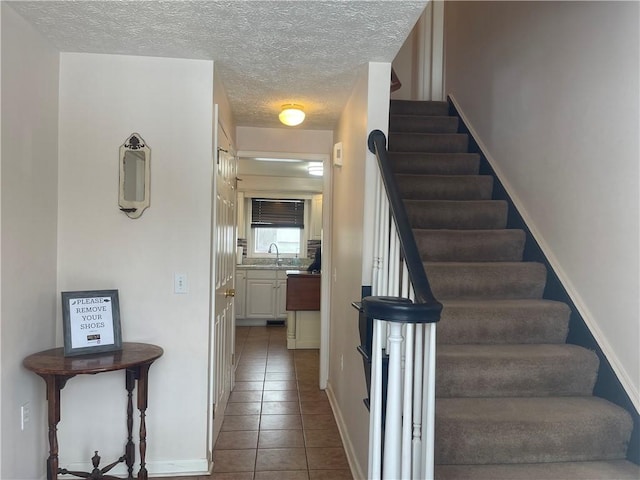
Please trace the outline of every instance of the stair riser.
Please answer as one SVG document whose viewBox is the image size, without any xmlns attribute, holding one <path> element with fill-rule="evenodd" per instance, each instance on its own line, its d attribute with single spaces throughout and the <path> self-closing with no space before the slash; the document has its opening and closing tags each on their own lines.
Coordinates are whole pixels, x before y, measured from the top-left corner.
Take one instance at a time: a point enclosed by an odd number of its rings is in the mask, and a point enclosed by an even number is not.
<svg viewBox="0 0 640 480">
<path fill-rule="evenodd" d="M 592 394 L 599 365 L 597 355 L 591 351 L 570 345 L 536 345 L 478 346 L 474 345 L 462 346 L 443 346 L 438 349 L 436 379 L 437 397 L 515 397 L 588 396 Z"/>
<path fill-rule="evenodd" d="M 436 403 L 436 464 L 481 464 L 559 462 L 624 459 L 628 440 L 633 424 L 628 413 L 605 401 L 593 397 L 582 398 L 574 397 L 565 399 L 549 399 L 539 407 L 534 404 L 546 399 L 506 399 L 502 402 L 497 402 L 492 399 L 438 399 Z"/>
<path fill-rule="evenodd" d="M 464 134 L 425 134 L 397 133 L 390 136 L 388 143 L 388 150 L 395 152 L 414 152 L 437 153 L 460 153 L 467 152 L 468 146 L 468 135 Z"/>
<path fill-rule="evenodd" d="M 439 117 L 429 116 L 407 115 L 391 115 L 389 123 L 389 132 L 400 132 L 407 133 L 411 132 L 418 133 L 457 133 L 458 127 L 458 118 L 446 116 Z"/>
<path fill-rule="evenodd" d="M 485 229 L 492 230 L 505 228 L 507 220 L 508 208 L 506 202 L 495 201 L 460 202 L 407 200 L 404 202 L 412 229 Z"/>
<path fill-rule="evenodd" d="M 516 302 L 512 305 L 499 302 L 495 305 L 488 302 L 483 303 L 461 304 L 462 302 L 445 302 L 440 321 L 437 327 L 437 340 L 439 344 L 559 344 L 565 343 L 568 330 L 570 311 L 567 305 L 559 302 L 539 301 Z"/>
<path fill-rule="evenodd" d="M 638 480 L 640 476 L 640 467 L 628 461 L 615 460 L 611 461 L 531 464 L 515 465 L 440 465 L 435 468 L 435 479 L 440 480 L 539 480 L 543 479 L 558 480 L 585 480 L 589 479 L 614 480 Z"/>
<path fill-rule="evenodd" d="M 419 101 L 397 100 L 392 100 L 390 103 L 390 114 L 422 115 L 441 116 L 447 116 L 449 113 L 449 106 L 447 102 L 443 101 Z"/>
<path fill-rule="evenodd" d="M 492 263 L 475 264 L 471 263 L 457 264 L 427 262 L 425 268 L 434 295 L 438 300 L 457 299 L 475 299 L 479 300 L 498 299 L 532 299 L 541 298 L 546 280 L 546 269 L 542 264 L 534 263 Z"/>
<path fill-rule="evenodd" d="M 436 200 L 487 200 L 491 199 L 493 187 L 493 177 L 476 175 L 474 176 L 460 176 L 410 175 L 396 175 L 400 194 L 403 199 Z"/>
<path fill-rule="evenodd" d="M 450 154 L 431 154 L 427 153 L 423 154 L 410 152 L 396 153 L 390 152 L 389 156 L 394 172 L 398 173 L 432 175 L 473 175 L 478 173 L 479 169 L 479 155 L 468 153 Z"/>
<path fill-rule="evenodd" d="M 423 261 L 468 262 L 510 262 L 521 261 L 524 248 L 525 238 L 524 232 L 520 230 L 475 230 L 471 231 L 459 230 L 416 230 L 414 234 L 418 248 L 422 255 Z"/>
</svg>

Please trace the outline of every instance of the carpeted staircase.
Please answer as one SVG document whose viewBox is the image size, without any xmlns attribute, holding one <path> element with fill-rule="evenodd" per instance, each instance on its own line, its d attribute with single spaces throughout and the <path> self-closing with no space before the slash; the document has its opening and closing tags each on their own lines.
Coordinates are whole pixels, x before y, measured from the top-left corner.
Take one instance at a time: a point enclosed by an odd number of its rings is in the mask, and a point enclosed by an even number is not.
<svg viewBox="0 0 640 480">
<path fill-rule="evenodd" d="M 422 102 L 392 101 L 388 145 L 390 158 L 434 295 L 445 305 L 438 328 L 436 434 L 436 478 L 440 480 L 467 479 L 493 479 L 616 480 L 640 478 L 640 467 L 625 460 L 633 423 L 629 412 L 592 394 L 600 360 L 592 351 L 566 343 L 570 310 L 566 304 L 543 299 L 547 273 L 544 264 L 523 261 L 525 232 L 506 228 L 508 209 L 506 201 L 492 199 L 493 177 L 479 174 L 479 155 L 468 152 L 468 135 L 458 133 L 458 117 L 450 116 L 447 102 Z"/>
</svg>

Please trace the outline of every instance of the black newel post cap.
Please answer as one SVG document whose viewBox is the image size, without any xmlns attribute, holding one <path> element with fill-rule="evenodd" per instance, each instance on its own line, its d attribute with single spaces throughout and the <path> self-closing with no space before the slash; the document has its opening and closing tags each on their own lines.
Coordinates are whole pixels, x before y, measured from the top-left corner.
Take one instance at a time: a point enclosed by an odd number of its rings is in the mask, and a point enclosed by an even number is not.
<svg viewBox="0 0 640 480">
<path fill-rule="evenodd" d="M 442 306 L 439 302 L 427 303 L 414 303 L 408 298 L 385 296 L 369 296 L 362 299 L 362 307 L 366 316 L 372 318 L 394 322 L 421 324 L 424 323 L 434 323 L 439 321 Z"/>
</svg>

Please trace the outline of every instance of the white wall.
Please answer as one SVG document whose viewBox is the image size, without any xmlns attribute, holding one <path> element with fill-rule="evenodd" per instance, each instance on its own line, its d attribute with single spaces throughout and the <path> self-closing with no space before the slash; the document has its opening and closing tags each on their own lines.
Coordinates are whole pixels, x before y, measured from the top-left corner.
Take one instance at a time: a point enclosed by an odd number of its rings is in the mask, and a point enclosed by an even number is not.
<svg viewBox="0 0 640 480">
<path fill-rule="evenodd" d="M 0 6 L 1 11 L 2 59 L 2 77 L 1 120 L 2 124 L 0 241 L 1 245 L 0 296 L 2 300 L 0 313 L 1 351 L 0 385 L 2 409 L 0 419 L 2 441 L 0 479 L 33 479 L 43 477 L 48 449 L 46 438 L 45 396 L 44 381 L 21 366 L 23 358 L 30 354 L 53 346 L 56 328 L 56 248 L 58 141 L 58 53 L 4 2 Z M 28 402 L 30 407 L 30 420 L 23 432 L 20 423 L 20 406 Z"/>
<path fill-rule="evenodd" d="M 411 32 L 393 61 L 393 67 L 402 84 L 401 88 L 391 94 L 391 99 L 404 100 L 444 100 L 443 91 L 443 44 L 444 0 L 431 0 L 426 6 Z"/>
<path fill-rule="evenodd" d="M 418 99 L 417 95 L 415 82 L 417 81 L 417 53 L 418 47 L 417 43 L 419 35 L 418 29 L 419 25 L 416 25 L 412 30 L 395 57 L 392 64 L 393 68 L 401 83 L 401 88 L 390 94 L 392 99 L 403 100 L 409 100 Z"/>
<path fill-rule="evenodd" d="M 219 122 L 233 145 L 235 146 L 235 139 L 236 135 L 235 128 L 235 122 L 227 94 L 226 89 L 218 72 L 218 69 L 214 69 L 213 103 L 218 105 Z"/>
<path fill-rule="evenodd" d="M 343 143 L 343 167 L 333 167 L 332 249 L 331 262 L 333 268 L 331 289 L 329 393 L 334 401 L 334 407 L 356 478 L 365 478 L 367 470 L 368 430 L 369 415 L 362 401 L 367 395 L 362 359 L 356 349 L 360 342 L 358 330 L 358 312 L 350 305 L 361 298 L 361 286 L 370 284 L 370 257 L 371 237 L 368 233 L 369 225 L 367 198 L 371 184 L 367 179 L 374 161 L 367 148 L 367 138 L 370 131 L 377 128 L 387 131 L 388 110 L 381 112 L 374 104 L 388 106 L 390 65 L 373 63 L 362 67 L 350 98 L 342 114 L 335 133 L 335 141 Z"/>
<path fill-rule="evenodd" d="M 639 129 L 639 3 L 633 2 L 446 2 L 446 89 L 453 95 L 474 128 L 536 236 L 627 389 L 636 406 L 640 408 L 639 307 L 638 133 Z"/>
<path fill-rule="evenodd" d="M 147 463 L 150 474 L 200 472 L 206 469 L 207 385 L 207 352 L 208 344 L 212 158 L 213 138 L 213 62 L 205 61 L 107 55 L 63 53 L 60 66 L 60 165 L 59 170 L 58 291 L 119 288 L 123 340 L 153 343 L 162 346 L 166 352 L 150 369 Z M 121 455 L 125 430 L 125 396 L 123 371 L 71 380 L 62 393 L 62 421 L 59 433 L 61 467 L 88 461 L 96 448 L 107 462 Z M 133 131 L 139 133 L 151 148 L 151 205 L 139 219 L 132 220 L 118 210 L 118 148 Z M 187 273 L 189 294 L 173 294 L 173 273 Z M 62 328 L 58 317 L 59 343 Z M 95 429 L 104 428 L 98 436 Z"/>
<path fill-rule="evenodd" d="M 333 145 L 333 132 L 328 130 L 310 130 L 300 129 L 244 127 L 240 126 L 236 128 L 237 142 L 238 151 L 276 152 L 316 154 L 326 154 L 331 153 Z"/>
<path fill-rule="evenodd" d="M 322 193 L 322 177 L 314 178 L 288 177 L 276 176 L 251 175 L 242 174 L 240 176 L 242 181 L 238 182 L 238 191 L 245 192 L 270 192 L 274 194 L 286 192 Z"/>
</svg>

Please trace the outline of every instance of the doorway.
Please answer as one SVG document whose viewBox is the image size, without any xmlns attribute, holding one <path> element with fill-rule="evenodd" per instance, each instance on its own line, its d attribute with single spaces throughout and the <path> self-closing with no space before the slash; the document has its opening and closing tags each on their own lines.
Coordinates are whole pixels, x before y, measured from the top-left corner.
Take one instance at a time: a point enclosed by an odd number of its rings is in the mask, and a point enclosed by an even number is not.
<svg viewBox="0 0 640 480">
<path fill-rule="evenodd" d="M 330 227 L 331 167 L 329 154 L 305 154 L 285 152 L 238 151 L 238 236 L 236 258 L 236 323 L 241 326 L 258 326 L 270 323 L 281 323 L 287 316 L 283 307 L 286 287 L 285 269 L 305 269 L 313 260 L 316 249 L 320 248 L 322 252 L 322 264 L 319 355 L 320 361 L 318 382 L 321 388 L 326 388 L 328 373 L 328 349 L 330 265 Z M 299 255 L 282 255 L 273 248 L 270 254 L 260 254 L 255 247 L 251 223 L 252 201 L 256 198 L 302 199 L 306 202 L 305 229 Z M 246 265 L 273 265 L 279 261 L 283 273 L 272 275 L 274 278 L 256 279 L 248 278 L 261 275 L 250 272 Z M 323 168 L 323 175 L 316 177 L 309 176 L 309 166 L 320 164 Z M 273 305 L 264 303 L 265 299 L 273 298 Z M 267 312 L 263 319 L 260 315 L 261 311 Z M 271 294 L 275 287 L 276 295 Z M 260 303 L 257 308 L 253 303 Z M 275 312 L 275 317 L 268 313 Z"/>
</svg>

